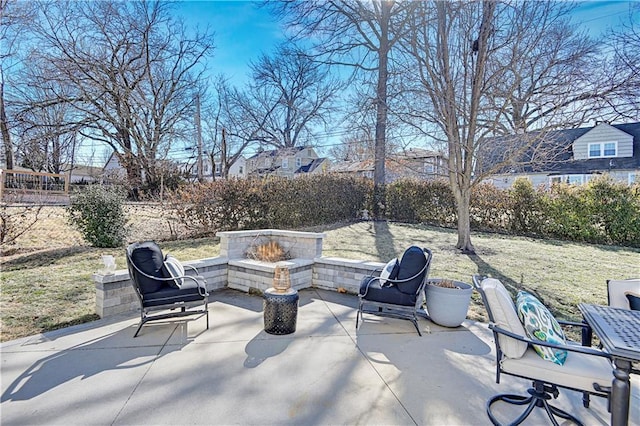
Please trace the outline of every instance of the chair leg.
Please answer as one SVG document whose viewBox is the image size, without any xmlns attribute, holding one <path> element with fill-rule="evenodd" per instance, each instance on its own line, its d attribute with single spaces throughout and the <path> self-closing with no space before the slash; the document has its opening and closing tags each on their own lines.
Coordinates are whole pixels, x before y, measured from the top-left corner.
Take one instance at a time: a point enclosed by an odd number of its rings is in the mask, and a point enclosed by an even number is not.
<svg viewBox="0 0 640 426">
<path fill-rule="evenodd" d="M 547 413 L 553 425 L 558 426 L 558 423 L 555 417 L 559 417 L 573 422 L 579 426 L 584 425 L 574 416 L 549 404 L 548 401 L 553 397 L 551 393 L 555 395 L 556 387 L 549 387 L 536 381 L 533 388 L 528 389 L 530 396 L 526 396 L 509 394 L 503 394 L 495 396 L 488 401 L 486 407 L 487 414 L 493 424 L 497 426 L 501 424 L 494 415 L 492 411 L 492 405 L 496 402 L 500 401 L 511 404 L 518 405 L 527 405 L 526 409 L 519 417 L 508 424 L 513 425 L 519 425 L 530 415 L 534 408 L 539 407 L 543 407 Z"/>
<path fill-rule="evenodd" d="M 417 318 L 413 318 L 412 321 L 420 337 L 422 337 L 422 336 L 418 323 Z"/>
</svg>

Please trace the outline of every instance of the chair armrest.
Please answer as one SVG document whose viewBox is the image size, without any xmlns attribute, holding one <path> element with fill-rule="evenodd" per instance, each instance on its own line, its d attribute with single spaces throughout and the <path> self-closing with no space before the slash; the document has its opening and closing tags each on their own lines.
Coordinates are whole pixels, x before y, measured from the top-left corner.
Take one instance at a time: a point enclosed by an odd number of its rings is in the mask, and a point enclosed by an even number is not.
<svg viewBox="0 0 640 426">
<path fill-rule="evenodd" d="M 196 275 L 198 275 L 198 270 L 194 267 L 190 265 L 188 265 L 182 264 L 186 271 L 188 269 L 195 272 Z"/>
<path fill-rule="evenodd" d="M 590 355 L 603 357 L 611 360 L 611 356 L 609 353 L 589 347 L 576 345 L 568 345 L 556 344 L 528 338 L 514 333 L 504 329 L 493 323 L 489 323 L 489 328 L 496 333 L 504 335 L 526 343 L 558 349 Z"/>
<path fill-rule="evenodd" d="M 363 278 L 379 278 L 380 273 L 382 272 L 383 268 L 377 268 L 373 270 L 372 270 L 369 275 L 367 275 Z"/>
<path fill-rule="evenodd" d="M 198 288 L 200 295 L 204 297 L 209 296 L 209 294 L 206 289 L 206 281 L 204 277 L 200 276 L 185 275 L 184 277 L 180 277 L 186 280 L 191 280 L 195 282 Z"/>
</svg>

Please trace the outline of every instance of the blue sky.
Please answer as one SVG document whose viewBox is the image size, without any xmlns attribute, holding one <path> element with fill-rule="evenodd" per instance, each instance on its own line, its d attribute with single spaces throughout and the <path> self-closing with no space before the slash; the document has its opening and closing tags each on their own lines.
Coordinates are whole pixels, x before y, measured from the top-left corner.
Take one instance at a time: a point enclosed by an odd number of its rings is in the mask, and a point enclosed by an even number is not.
<svg viewBox="0 0 640 426">
<path fill-rule="evenodd" d="M 210 71 L 213 76 L 222 73 L 229 77 L 234 84 L 242 84 L 247 78 L 249 61 L 256 60 L 262 52 L 268 53 L 280 42 L 284 41 L 284 35 L 278 22 L 271 16 L 266 8 L 259 8 L 257 2 L 249 1 L 186 0 L 176 3 L 176 14 L 185 18 L 189 26 L 209 27 L 215 34 L 215 43 L 216 47 L 213 60 L 210 65 Z M 619 25 L 621 19 L 628 19 L 630 1 L 597 1 L 583 1 L 575 14 L 575 22 L 582 25 L 595 36 L 612 26 Z"/>
<path fill-rule="evenodd" d="M 189 25 L 203 29 L 208 26 L 214 33 L 214 40 L 215 48 L 213 60 L 210 66 L 210 74 L 215 75 L 222 73 L 231 79 L 233 83 L 240 84 L 245 80 L 249 70 L 248 65 L 249 61 L 257 59 L 262 52 L 268 53 L 279 43 L 285 39 L 279 24 L 269 13 L 265 8 L 257 7 L 258 3 L 250 1 L 203 1 L 180 1 L 176 7 L 176 13 L 184 17 Z"/>
</svg>

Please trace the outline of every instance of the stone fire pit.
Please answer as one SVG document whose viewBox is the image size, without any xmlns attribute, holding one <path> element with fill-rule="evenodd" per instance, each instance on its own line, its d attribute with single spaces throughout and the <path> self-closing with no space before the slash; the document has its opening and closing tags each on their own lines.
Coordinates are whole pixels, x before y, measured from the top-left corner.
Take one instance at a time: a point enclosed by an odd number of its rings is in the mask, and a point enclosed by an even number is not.
<svg viewBox="0 0 640 426">
<path fill-rule="evenodd" d="M 220 256 L 228 258 L 228 287 L 239 290 L 248 291 L 255 289 L 262 291 L 272 287 L 275 269 L 277 265 L 287 267 L 290 273 L 291 287 L 297 290 L 312 286 L 314 259 L 322 257 L 322 242 L 325 234 L 319 233 L 266 229 L 264 230 L 234 231 L 225 231 L 216 233 L 220 240 Z M 270 243 L 277 243 L 290 259 L 272 262 L 251 258 L 256 247 Z"/>
</svg>

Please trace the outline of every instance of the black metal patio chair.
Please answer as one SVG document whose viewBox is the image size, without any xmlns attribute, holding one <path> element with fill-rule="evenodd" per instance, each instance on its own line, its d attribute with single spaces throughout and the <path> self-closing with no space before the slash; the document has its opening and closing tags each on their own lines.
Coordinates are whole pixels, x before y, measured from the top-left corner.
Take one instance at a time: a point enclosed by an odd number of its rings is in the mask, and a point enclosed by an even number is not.
<svg viewBox="0 0 640 426">
<path fill-rule="evenodd" d="M 432 253 L 429 249 L 412 246 L 405 251 L 400 262 L 387 276 L 380 274 L 382 270 L 373 271 L 376 275 L 367 276 L 362 280 L 359 292 L 359 303 L 356 321 L 356 330 L 360 320 L 364 321 L 363 314 L 366 313 L 381 316 L 408 320 L 413 323 L 420 336 L 422 335 L 418 325 L 417 312 L 422 303 L 422 299 L 432 257 Z"/>
<path fill-rule="evenodd" d="M 134 336 L 136 338 L 144 324 L 150 321 L 200 314 L 205 314 L 208 328 L 209 328 L 208 299 L 209 295 L 206 289 L 206 282 L 203 277 L 199 276 L 197 269 L 187 265 L 183 265 L 174 258 L 168 255 L 164 257 L 160 248 L 154 241 L 131 243 L 126 250 L 127 263 L 132 284 L 140 303 L 141 320 Z M 195 275 L 185 274 L 185 267 L 191 269 Z M 164 311 L 164 313 L 149 315 L 155 311 Z"/>
</svg>

